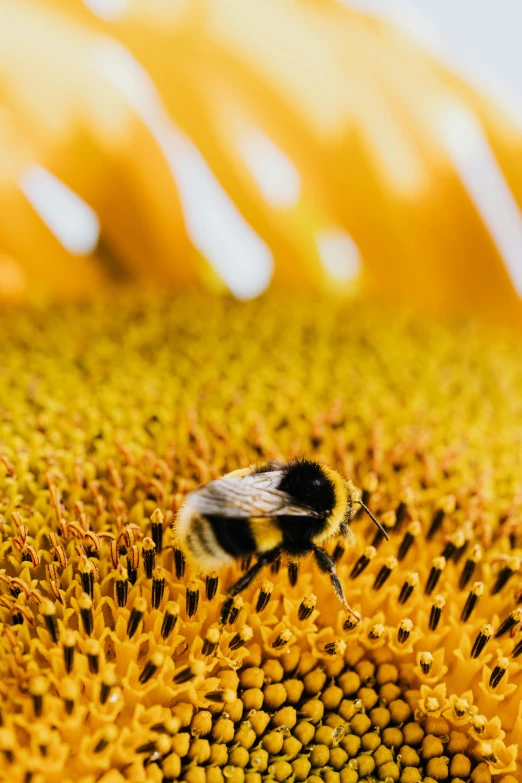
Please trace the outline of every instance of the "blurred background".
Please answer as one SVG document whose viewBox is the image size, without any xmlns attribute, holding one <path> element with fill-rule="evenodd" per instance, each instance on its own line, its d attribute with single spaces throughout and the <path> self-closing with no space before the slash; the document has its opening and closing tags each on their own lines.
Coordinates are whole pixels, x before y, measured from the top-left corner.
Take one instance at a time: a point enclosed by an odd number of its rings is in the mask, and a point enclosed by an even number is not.
<svg viewBox="0 0 522 783">
<path fill-rule="evenodd" d="M 517 0 L 222 0 L 0 0 L 0 302 L 16 302 L 85 297 L 118 280 L 177 287 L 199 284 L 249 300 L 274 287 L 403 301 L 425 309 L 467 310 L 513 324 L 522 325 L 522 50 L 519 44 L 522 8 Z"/>
</svg>

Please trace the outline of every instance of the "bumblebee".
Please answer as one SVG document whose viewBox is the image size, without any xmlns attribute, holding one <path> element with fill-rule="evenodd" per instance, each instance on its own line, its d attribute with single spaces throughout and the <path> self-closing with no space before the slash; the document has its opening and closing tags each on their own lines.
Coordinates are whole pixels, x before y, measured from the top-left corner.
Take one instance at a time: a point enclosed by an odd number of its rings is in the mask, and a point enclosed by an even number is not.
<svg viewBox="0 0 522 783">
<path fill-rule="evenodd" d="M 188 555 L 203 572 L 211 572 L 236 560 L 256 555 L 258 560 L 228 591 L 228 596 L 234 596 L 246 589 L 261 570 L 283 555 L 294 561 L 312 554 L 320 570 L 329 575 L 337 596 L 344 605 L 348 606 L 333 560 L 321 545 L 333 537 L 354 537 L 348 526 L 359 506 L 367 513 L 387 538 L 385 530 L 358 497 L 355 486 L 329 467 L 311 460 L 299 459 L 287 463 L 271 462 L 234 471 L 189 493 L 178 514 L 176 531 L 181 545 Z"/>
</svg>

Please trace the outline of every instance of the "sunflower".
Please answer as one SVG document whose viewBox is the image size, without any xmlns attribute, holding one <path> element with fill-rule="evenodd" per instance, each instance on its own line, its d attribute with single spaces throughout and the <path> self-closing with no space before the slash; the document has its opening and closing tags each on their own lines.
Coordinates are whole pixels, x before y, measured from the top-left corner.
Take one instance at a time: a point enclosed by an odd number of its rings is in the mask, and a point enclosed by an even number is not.
<svg viewBox="0 0 522 783">
<path fill-rule="evenodd" d="M 522 551 L 519 477 L 522 368 L 518 336 L 462 321 L 443 324 L 368 305 L 353 306 L 333 299 L 267 296 L 250 304 L 195 292 L 178 295 L 130 291 L 89 304 L 4 312 L 1 316 L 0 496 L 1 500 L 0 597 L 0 747 L 3 781 L 185 781 L 193 783 L 277 780 L 354 783 L 358 780 L 412 783 L 444 780 L 505 783 L 520 781 L 522 610 L 520 606 Z M 329 545 L 355 616 L 343 609 L 312 562 L 276 564 L 230 605 L 225 592 L 248 564 L 241 563 L 207 576 L 190 568 L 176 542 L 174 518 L 187 492 L 204 482 L 257 460 L 313 455 L 353 479 L 389 533 L 389 543 L 362 517 L 352 523 L 357 543 L 345 549 L 338 540 Z"/>
<path fill-rule="evenodd" d="M 0 778 L 10 783 L 260 783 L 268 781 L 343 783 L 514 783 L 522 779 L 522 489 L 518 474 L 522 449 L 522 377 L 519 334 L 462 317 L 428 316 L 427 310 L 471 309 L 520 327 L 518 264 L 521 134 L 511 111 L 464 82 L 404 31 L 331 0 L 197 0 L 193 2 L 1 0 L 0 210 L 0 301 L 12 303 L 0 312 Z M 276 562 L 232 602 L 226 591 L 250 565 L 246 561 L 207 575 L 188 563 L 176 535 L 177 512 L 191 489 L 251 463 L 300 456 L 318 459 L 352 480 L 389 535 L 389 541 L 358 514 L 352 525 L 356 543 L 328 542 L 352 610 L 343 609 L 313 562 Z"/>
</svg>

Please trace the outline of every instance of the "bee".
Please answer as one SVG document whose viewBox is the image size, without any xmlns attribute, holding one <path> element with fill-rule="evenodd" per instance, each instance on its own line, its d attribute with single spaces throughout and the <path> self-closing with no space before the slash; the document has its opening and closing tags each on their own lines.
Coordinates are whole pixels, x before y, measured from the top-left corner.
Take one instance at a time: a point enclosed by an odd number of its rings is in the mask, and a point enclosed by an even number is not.
<svg viewBox="0 0 522 783">
<path fill-rule="evenodd" d="M 354 538 L 348 526 L 360 506 L 388 539 L 387 533 L 362 501 L 358 499 L 358 492 L 354 485 L 328 466 L 308 459 L 297 459 L 287 463 L 269 462 L 234 471 L 189 493 L 178 513 L 176 531 L 182 548 L 203 573 L 214 571 L 237 560 L 257 555 L 257 561 L 227 592 L 231 598 L 249 586 L 261 570 L 283 556 L 295 561 L 312 554 L 321 572 L 329 574 L 336 596 L 349 609 L 333 559 L 321 546 L 332 537 Z"/>
</svg>

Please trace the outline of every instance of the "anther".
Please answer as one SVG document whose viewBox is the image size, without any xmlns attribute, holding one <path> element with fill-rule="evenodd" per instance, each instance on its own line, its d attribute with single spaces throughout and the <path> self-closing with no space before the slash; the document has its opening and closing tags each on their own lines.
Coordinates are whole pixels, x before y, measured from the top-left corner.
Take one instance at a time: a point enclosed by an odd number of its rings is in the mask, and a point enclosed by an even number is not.
<svg viewBox="0 0 522 783">
<path fill-rule="evenodd" d="M 204 698 L 209 701 L 213 703 L 229 703 L 235 700 L 237 696 L 237 692 L 232 689 L 222 689 L 224 690 L 212 691 L 208 692 L 204 694 Z"/>
<path fill-rule="evenodd" d="M 314 610 L 317 602 L 317 597 L 313 594 L 309 594 L 303 598 L 300 604 L 298 611 L 298 620 L 303 621 L 310 617 Z"/>
<path fill-rule="evenodd" d="M 202 655 L 208 656 L 213 654 L 217 648 L 220 640 L 220 632 L 218 627 L 212 626 L 207 630 L 203 644 L 202 651 Z"/>
<path fill-rule="evenodd" d="M 67 566 L 68 559 L 65 550 L 63 546 L 59 545 L 54 550 L 55 559 L 59 566 L 63 569 Z"/>
<path fill-rule="evenodd" d="M 83 592 L 87 594 L 92 600 L 94 596 L 94 571 L 93 566 L 90 560 L 86 558 L 82 558 L 78 567 Z"/>
<path fill-rule="evenodd" d="M 79 690 L 77 685 L 73 680 L 66 678 L 62 683 L 60 689 L 60 694 L 64 702 L 66 714 L 70 716 L 73 712 L 76 701 L 79 695 Z"/>
<path fill-rule="evenodd" d="M 504 676 L 509 665 L 509 660 L 504 657 L 500 657 L 490 676 L 489 684 L 491 688 L 495 689 Z"/>
<path fill-rule="evenodd" d="M 4 465 L 6 469 L 7 473 L 9 477 L 14 478 L 16 474 L 15 468 L 13 464 L 5 454 L 0 454 L 0 460 Z"/>
<path fill-rule="evenodd" d="M 84 536 L 85 545 L 88 555 L 94 557 L 98 557 L 101 547 L 101 541 L 99 537 L 95 532 L 91 530 L 87 530 Z"/>
<path fill-rule="evenodd" d="M 62 595 L 60 591 L 62 586 L 60 582 L 56 579 L 49 579 L 49 587 L 56 601 L 63 606 L 66 605 Z"/>
<path fill-rule="evenodd" d="M 206 576 L 206 596 L 207 600 L 211 601 L 216 594 L 219 580 L 217 574 L 210 574 Z"/>
<path fill-rule="evenodd" d="M 179 612 L 179 607 L 177 603 L 171 601 L 166 604 L 161 630 L 161 635 L 163 640 L 166 640 L 172 632 L 176 624 Z"/>
<path fill-rule="evenodd" d="M 258 597 L 256 607 L 256 611 L 261 612 L 268 604 L 270 600 L 273 590 L 274 584 L 268 580 L 264 580 L 261 586 Z"/>
<path fill-rule="evenodd" d="M 463 698 L 456 698 L 453 707 L 455 714 L 458 718 L 462 718 L 470 713 L 470 705 L 468 701 Z"/>
<path fill-rule="evenodd" d="M 398 530 L 405 518 L 407 513 L 408 507 L 412 505 L 414 501 L 414 491 L 409 485 L 402 490 L 400 497 L 400 501 L 395 511 L 396 517 L 396 531 Z"/>
<path fill-rule="evenodd" d="M 126 632 L 129 638 L 132 638 L 136 632 L 145 612 L 146 606 L 146 601 L 142 596 L 138 596 L 135 601 L 128 620 Z"/>
<path fill-rule="evenodd" d="M 396 526 L 396 532 L 398 531 L 399 527 L 402 523 L 406 515 L 407 508 L 407 504 L 401 500 L 395 510 L 396 522 L 395 528 Z"/>
<path fill-rule="evenodd" d="M 287 645 L 293 635 L 289 629 L 286 629 L 280 633 L 278 633 L 276 637 L 272 643 L 272 648 L 277 649 Z"/>
<path fill-rule="evenodd" d="M 40 608 L 43 617 L 48 631 L 54 643 L 57 644 L 59 637 L 59 631 L 55 605 L 52 601 L 45 601 Z"/>
<path fill-rule="evenodd" d="M 141 753 L 145 753 L 149 755 L 156 750 L 156 740 L 152 740 L 139 746 L 134 751 L 139 754 Z"/>
<path fill-rule="evenodd" d="M 99 642 L 93 639 L 86 642 L 86 652 L 88 663 L 89 670 L 91 674 L 98 674 L 100 667 L 100 652 L 101 650 Z"/>
<path fill-rule="evenodd" d="M 430 595 L 436 587 L 439 581 L 441 575 L 446 565 L 446 561 L 444 557 L 440 556 L 434 558 L 432 562 L 432 567 L 425 586 L 425 594 Z"/>
<path fill-rule="evenodd" d="M 178 716 L 174 716 L 158 723 L 154 724 L 150 727 L 150 731 L 157 732 L 173 736 L 178 733 L 181 727 L 181 720 Z"/>
<path fill-rule="evenodd" d="M 471 724 L 474 730 L 478 735 L 484 733 L 486 726 L 486 720 L 485 716 L 473 714 L 471 718 Z"/>
<path fill-rule="evenodd" d="M 449 537 L 441 554 L 447 561 L 451 559 L 457 550 L 463 546 L 465 542 L 465 536 L 463 530 L 459 530 Z"/>
<path fill-rule="evenodd" d="M 84 630 L 85 633 L 89 636 L 92 634 L 94 626 L 94 618 L 92 604 L 92 600 L 87 593 L 83 593 L 78 600 L 78 605 L 80 610 L 80 614 Z"/>
<path fill-rule="evenodd" d="M 358 626 L 362 620 L 361 615 L 357 612 L 349 607 L 347 607 L 348 612 L 348 616 L 343 625 L 343 629 L 348 631 L 352 630 Z"/>
<path fill-rule="evenodd" d="M 156 546 L 153 540 L 148 536 L 143 539 L 142 546 L 143 561 L 146 575 L 148 579 L 152 578 L 153 571 L 155 567 L 156 553 Z"/>
<path fill-rule="evenodd" d="M 72 671 L 74 663 L 74 658 L 76 643 L 74 632 L 68 628 L 64 633 L 63 638 L 63 645 L 64 665 L 66 673 L 68 674 Z"/>
<path fill-rule="evenodd" d="M 297 562 L 290 562 L 288 565 L 288 571 L 289 581 L 291 586 L 295 586 L 298 582 L 299 570 L 299 566 Z"/>
<path fill-rule="evenodd" d="M 385 583 L 394 569 L 397 567 L 398 562 L 396 557 L 393 556 L 386 559 L 375 579 L 373 586 L 373 590 L 379 590 Z"/>
<path fill-rule="evenodd" d="M 163 665 L 165 658 L 163 654 L 159 652 L 155 652 L 146 663 L 139 677 L 139 684 L 145 684 L 152 678 L 159 668 Z"/>
<path fill-rule="evenodd" d="M 35 625 L 35 617 L 31 609 L 27 606 L 19 606 L 18 611 L 21 617 L 19 624 L 22 624 L 24 620 L 32 627 L 36 626 Z"/>
<path fill-rule="evenodd" d="M 17 743 L 16 735 L 13 731 L 7 728 L 3 728 L 0 734 L 0 751 L 3 755 L 5 760 L 8 764 L 13 764 L 15 757 L 14 750 Z"/>
<path fill-rule="evenodd" d="M 119 561 L 119 548 L 118 541 L 115 539 L 110 542 L 110 552 L 111 560 L 112 564 L 115 569 L 118 567 Z"/>
<path fill-rule="evenodd" d="M 181 684 L 187 682 L 193 678 L 193 674 L 192 669 L 190 665 L 185 665 L 187 666 L 180 667 L 176 672 L 173 678 L 173 682 L 177 684 Z"/>
<path fill-rule="evenodd" d="M 96 745 L 93 747 L 94 753 L 99 753 L 103 751 L 110 743 L 115 741 L 115 740 L 118 735 L 118 730 L 114 724 L 106 726 L 103 730 L 102 734 Z"/>
<path fill-rule="evenodd" d="M 324 648 L 325 653 L 332 656 L 339 655 L 344 655 L 346 648 L 346 644 L 342 639 L 337 639 L 333 641 L 326 644 Z"/>
<path fill-rule="evenodd" d="M 381 515 L 381 522 L 382 526 L 387 533 L 390 530 L 395 526 L 396 522 L 396 515 L 394 510 L 389 510 Z M 377 548 L 384 539 L 385 541 L 385 535 L 382 530 L 378 529 L 376 533 L 372 542 L 373 547 Z"/>
<path fill-rule="evenodd" d="M 153 609 L 158 609 L 163 598 L 165 587 L 165 577 L 163 568 L 159 567 L 156 567 L 153 572 L 152 579 L 152 586 L 151 601 Z M 188 587 L 187 589 L 187 595 L 188 593 Z"/>
<path fill-rule="evenodd" d="M 480 598 L 484 592 L 484 586 L 482 582 L 478 581 L 473 583 L 473 585 L 468 595 L 460 617 L 462 622 L 467 622 L 473 611 L 477 605 Z"/>
<path fill-rule="evenodd" d="M 281 564 L 281 558 L 277 558 L 271 565 L 270 567 L 271 573 L 275 575 L 279 572 Z"/>
<path fill-rule="evenodd" d="M 430 673 L 433 663 L 433 656 L 430 652 L 424 651 L 425 652 L 420 652 L 418 658 L 419 664 L 424 675 L 428 675 Z"/>
<path fill-rule="evenodd" d="M 380 623 L 376 623 L 378 624 L 373 625 L 368 634 L 368 639 L 376 640 L 381 638 L 385 632 L 385 626 Z"/>
<path fill-rule="evenodd" d="M 23 624 L 24 616 L 22 612 L 14 610 L 16 611 L 12 611 L 12 621 L 13 625 L 21 625 Z"/>
<path fill-rule="evenodd" d="M 116 686 L 117 682 L 117 678 L 116 674 L 112 665 L 107 665 L 104 671 L 102 676 L 102 680 L 100 690 L 100 700 L 101 704 L 105 704 L 109 697 L 111 690 Z"/>
<path fill-rule="evenodd" d="M 401 605 L 405 604 L 410 597 L 413 592 L 414 588 L 418 585 L 419 579 L 419 575 L 415 572 L 410 572 L 407 576 L 401 588 L 399 595 L 398 600 Z"/>
<path fill-rule="evenodd" d="M 368 505 L 372 494 L 376 492 L 378 488 L 378 477 L 376 472 L 372 471 L 364 476 L 361 483 L 362 489 L 362 500 L 365 505 Z"/>
<path fill-rule="evenodd" d="M 357 578 L 366 568 L 376 555 L 378 551 L 372 546 L 366 547 L 361 555 L 355 563 L 350 573 L 350 578 L 353 579 Z"/>
<path fill-rule="evenodd" d="M 232 639 L 229 643 L 229 648 L 233 651 L 238 649 L 249 641 L 253 636 L 253 631 L 250 626 L 245 625 Z"/>
<path fill-rule="evenodd" d="M 500 637 L 512 629 L 516 625 L 522 621 L 522 608 L 515 608 L 501 624 L 495 634 L 495 639 Z"/>
<path fill-rule="evenodd" d="M 464 542 L 461 546 L 457 548 L 452 557 L 454 564 L 458 564 L 468 548 L 470 543 L 469 539 L 465 533 L 465 538 Z"/>
<path fill-rule="evenodd" d="M 404 619 L 399 623 L 398 636 L 398 642 L 403 644 L 409 639 L 411 632 L 413 628 L 413 622 L 409 619 Z"/>
<path fill-rule="evenodd" d="M 220 620 L 220 624 L 224 625 L 228 622 L 234 599 L 231 597 L 227 597 L 224 602 L 221 609 Z"/>
<path fill-rule="evenodd" d="M 160 510 L 156 509 L 153 513 L 151 517 L 152 529 L 152 538 L 154 543 L 156 547 L 156 551 L 159 555 L 162 551 L 163 541 L 163 530 L 164 516 Z"/>
<path fill-rule="evenodd" d="M 26 582 L 19 578 L 11 578 L 9 585 L 9 591 L 12 596 L 16 599 L 22 591 L 28 600 L 29 599 L 30 593 L 30 587 L 26 583 Z"/>
<path fill-rule="evenodd" d="M 435 511 L 433 516 L 432 521 L 427 533 L 426 538 L 429 542 L 438 531 L 441 526 L 445 516 L 447 514 L 453 513 L 456 505 L 456 498 L 452 495 L 448 495 L 441 499 L 438 507 Z"/>
<path fill-rule="evenodd" d="M 137 580 L 140 557 L 139 549 L 137 545 L 134 545 L 129 548 L 127 555 L 127 563 L 128 577 L 131 584 L 134 585 Z"/>
<path fill-rule="evenodd" d="M 477 658 L 481 653 L 492 636 L 493 634 L 493 626 L 489 624 L 484 624 L 481 628 L 474 642 L 471 652 L 471 658 Z"/>
<path fill-rule="evenodd" d="M 397 557 L 399 561 L 402 561 L 406 556 L 415 539 L 422 531 L 422 527 L 419 521 L 412 521 L 408 526 L 406 533 L 405 533 L 398 550 Z"/>
<path fill-rule="evenodd" d="M 190 665 L 184 666 L 177 670 L 173 678 L 173 682 L 176 684 L 182 684 L 198 676 L 204 676 L 206 672 L 206 664 L 201 661 L 193 661 Z"/>
<path fill-rule="evenodd" d="M 439 594 L 434 597 L 430 612 L 429 624 L 429 628 L 431 631 L 435 631 L 439 624 L 445 604 L 445 600 L 443 596 Z"/>
<path fill-rule="evenodd" d="M 520 559 L 514 555 L 506 566 L 500 570 L 495 583 L 490 594 L 494 595 L 498 593 L 508 582 L 515 572 L 516 573 L 520 568 Z"/>
<path fill-rule="evenodd" d="M 29 682 L 28 689 L 32 699 L 35 717 L 41 717 L 43 710 L 43 699 L 48 690 L 49 684 L 46 678 L 41 675 L 35 675 Z"/>
<path fill-rule="evenodd" d="M 185 572 L 186 562 L 184 554 L 182 550 L 178 548 L 174 547 L 173 550 L 175 570 L 176 576 L 178 580 L 184 576 Z"/>
<path fill-rule="evenodd" d="M 188 618 L 192 617 L 196 614 L 198 606 L 199 600 L 199 588 L 198 583 L 194 580 L 190 580 L 187 585 L 186 594 L 186 613 Z"/>
<path fill-rule="evenodd" d="M 22 562 L 26 561 L 31 563 L 32 567 L 36 568 L 39 566 L 41 558 L 36 549 L 33 546 L 25 545 L 22 551 Z"/>
<path fill-rule="evenodd" d="M 341 559 L 344 554 L 345 550 L 345 547 L 339 542 L 337 542 L 333 552 L 332 554 L 332 558 L 333 562 L 337 564 Z"/>
<path fill-rule="evenodd" d="M 519 656 L 522 652 L 522 638 L 515 646 L 511 654 L 513 658 L 515 658 Z"/>
<path fill-rule="evenodd" d="M 118 565 L 114 578 L 115 594 L 117 605 L 121 608 L 126 606 L 128 595 L 128 585 L 129 583 L 127 570 L 122 565 Z"/>
<path fill-rule="evenodd" d="M 480 545 L 476 544 L 473 548 L 472 551 L 466 561 L 459 579 L 459 589 L 464 589 L 472 577 L 478 562 L 482 559 L 482 549 Z"/>
<path fill-rule="evenodd" d="M 243 598 L 240 596 L 235 596 L 233 600 L 228 619 L 228 624 L 233 625 L 237 621 L 241 611 L 243 607 Z"/>
</svg>

